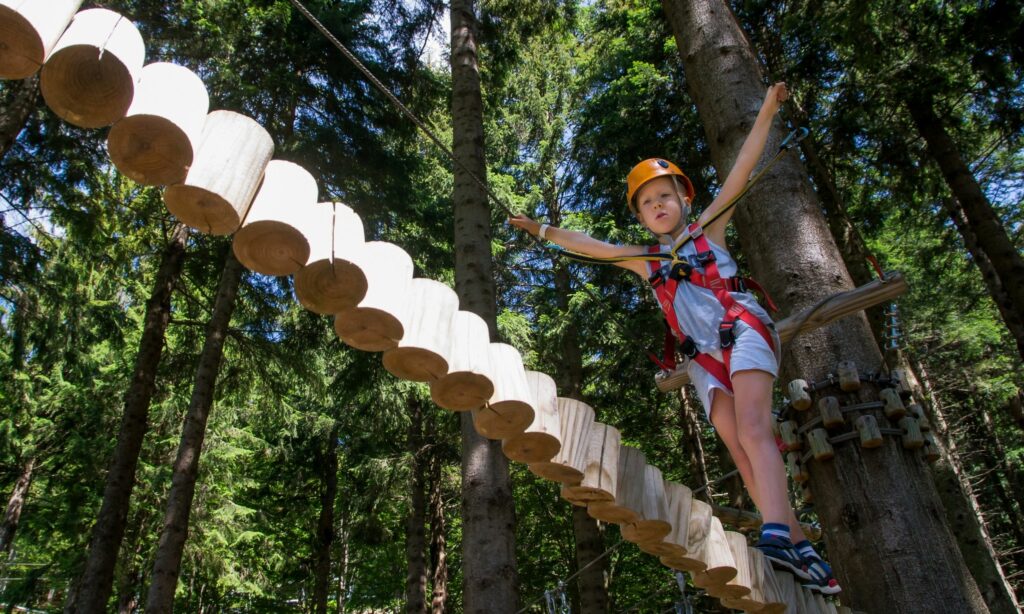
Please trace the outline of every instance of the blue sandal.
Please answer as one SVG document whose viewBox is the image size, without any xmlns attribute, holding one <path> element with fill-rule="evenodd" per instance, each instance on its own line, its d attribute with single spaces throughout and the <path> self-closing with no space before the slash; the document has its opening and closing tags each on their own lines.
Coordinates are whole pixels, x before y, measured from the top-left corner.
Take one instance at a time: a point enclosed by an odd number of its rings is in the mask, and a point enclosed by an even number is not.
<svg viewBox="0 0 1024 614">
<path fill-rule="evenodd" d="M 815 556 L 803 558 L 803 561 L 810 576 L 810 581 L 802 585 L 810 590 L 827 595 L 833 595 L 838 593 L 842 590 L 834 576 L 830 567 L 825 561 L 820 558 Z"/>
<path fill-rule="evenodd" d="M 763 535 L 758 542 L 755 547 L 762 552 L 774 567 L 790 572 L 805 581 L 815 581 L 807 570 L 807 566 L 795 549 L 791 541 L 777 536 Z"/>
</svg>

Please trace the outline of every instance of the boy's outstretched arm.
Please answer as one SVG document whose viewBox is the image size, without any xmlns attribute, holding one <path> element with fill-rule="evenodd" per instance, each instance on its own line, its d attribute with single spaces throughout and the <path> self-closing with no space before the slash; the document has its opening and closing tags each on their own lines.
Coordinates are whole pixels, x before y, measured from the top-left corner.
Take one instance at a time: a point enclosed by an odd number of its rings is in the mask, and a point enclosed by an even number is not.
<svg viewBox="0 0 1024 614">
<path fill-rule="evenodd" d="M 788 97 L 788 91 L 785 83 L 779 82 L 769 87 L 754 124 L 744 142 L 734 164 L 717 196 L 701 215 L 698 221 L 703 225 L 710 219 L 737 194 L 743 189 L 763 152 L 774 116 L 778 111 L 781 105 Z M 725 228 L 733 213 L 731 209 L 704 230 L 710 239 L 720 245 L 724 245 Z"/>
<path fill-rule="evenodd" d="M 551 226 L 548 227 L 545 233 L 545 239 L 568 250 L 589 256 L 600 258 L 618 257 L 643 253 L 644 247 L 617 245 L 596 239 L 584 233 Z M 535 236 L 539 236 L 540 223 L 524 215 L 517 215 L 507 219 L 510 224 Z M 647 277 L 646 263 L 641 261 L 628 261 L 613 264 L 632 271 L 645 278 Z"/>
</svg>

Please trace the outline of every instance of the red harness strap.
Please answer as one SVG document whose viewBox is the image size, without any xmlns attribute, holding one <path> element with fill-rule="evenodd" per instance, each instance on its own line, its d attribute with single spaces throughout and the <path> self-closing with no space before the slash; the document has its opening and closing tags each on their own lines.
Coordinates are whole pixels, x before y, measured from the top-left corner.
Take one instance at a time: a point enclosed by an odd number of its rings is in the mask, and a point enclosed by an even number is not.
<svg viewBox="0 0 1024 614">
<path fill-rule="evenodd" d="M 719 326 L 719 330 L 723 361 L 718 361 L 708 354 L 697 351 L 695 345 L 682 331 L 675 316 L 674 297 L 680 280 L 672 275 L 662 276 L 658 261 L 648 263 L 651 274 L 651 282 L 671 330 L 682 344 L 687 355 L 732 392 L 732 384 L 730 374 L 731 353 L 734 345 L 736 320 L 741 320 L 760 334 L 771 349 L 775 351 L 774 340 L 766 325 L 732 297 L 729 293 L 743 288 L 738 278 L 722 278 L 713 252 L 699 225 L 693 224 L 686 229 L 691 233 L 698 258 L 704 268 L 704 274 L 690 270 L 682 279 L 688 282 L 711 290 L 725 310 L 725 315 Z M 749 287 L 761 291 L 765 296 L 772 311 L 776 308 L 760 285 L 748 280 Z M 658 253 L 661 247 L 656 245 L 649 248 L 649 253 Z"/>
</svg>

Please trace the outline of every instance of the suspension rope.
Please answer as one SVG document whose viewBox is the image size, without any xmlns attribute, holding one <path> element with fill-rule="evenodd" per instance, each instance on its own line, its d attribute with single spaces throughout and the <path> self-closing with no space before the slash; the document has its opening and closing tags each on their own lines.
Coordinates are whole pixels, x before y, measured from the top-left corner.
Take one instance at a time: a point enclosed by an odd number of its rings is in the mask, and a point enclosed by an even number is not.
<svg viewBox="0 0 1024 614">
<path fill-rule="evenodd" d="M 563 581 L 559 581 L 559 585 L 566 585 L 577 577 L 593 565 L 606 557 L 619 548 L 622 544 L 626 543 L 626 540 L 621 540 L 606 550 L 600 555 L 591 560 L 588 564 L 578 570 Z M 514 614 L 522 614 L 539 602 L 546 598 L 547 591 L 539 597 L 533 600 Z"/>
</svg>

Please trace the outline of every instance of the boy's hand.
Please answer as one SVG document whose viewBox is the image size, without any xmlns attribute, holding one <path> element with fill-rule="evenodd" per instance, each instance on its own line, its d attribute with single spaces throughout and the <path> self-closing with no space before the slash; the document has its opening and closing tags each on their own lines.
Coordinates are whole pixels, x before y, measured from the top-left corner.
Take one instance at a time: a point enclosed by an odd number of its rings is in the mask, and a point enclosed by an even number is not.
<svg viewBox="0 0 1024 614">
<path fill-rule="evenodd" d="M 787 87 L 784 82 L 778 82 L 769 87 L 766 96 L 764 104 L 767 108 L 768 106 L 773 113 L 778 110 L 782 103 L 788 99 L 789 95 Z"/>
<path fill-rule="evenodd" d="M 508 223 L 514 226 L 524 230 L 532 235 L 536 236 L 539 232 L 541 224 L 524 215 L 520 214 L 508 218 Z"/>
</svg>

